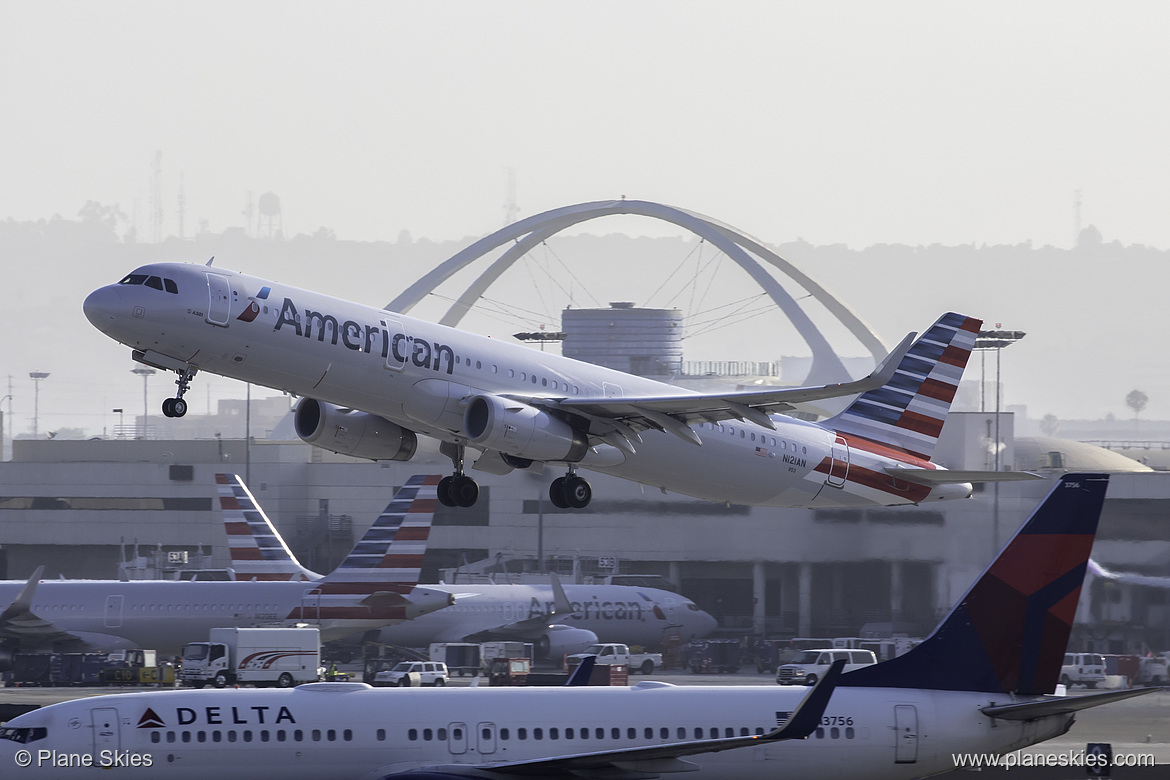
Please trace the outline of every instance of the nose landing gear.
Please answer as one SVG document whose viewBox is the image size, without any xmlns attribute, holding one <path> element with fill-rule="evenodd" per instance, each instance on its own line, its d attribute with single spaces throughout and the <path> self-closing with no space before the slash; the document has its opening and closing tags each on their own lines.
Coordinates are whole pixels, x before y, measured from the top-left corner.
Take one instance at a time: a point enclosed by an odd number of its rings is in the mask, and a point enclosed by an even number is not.
<svg viewBox="0 0 1170 780">
<path fill-rule="evenodd" d="M 188 406 L 183 396 L 189 388 L 191 381 L 197 373 L 197 369 L 189 366 L 179 372 L 179 378 L 176 382 L 178 389 L 176 397 L 165 399 L 162 404 L 162 411 L 165 417 L 176 418 L 183 417 L 187 411 Z"/>
</svg>

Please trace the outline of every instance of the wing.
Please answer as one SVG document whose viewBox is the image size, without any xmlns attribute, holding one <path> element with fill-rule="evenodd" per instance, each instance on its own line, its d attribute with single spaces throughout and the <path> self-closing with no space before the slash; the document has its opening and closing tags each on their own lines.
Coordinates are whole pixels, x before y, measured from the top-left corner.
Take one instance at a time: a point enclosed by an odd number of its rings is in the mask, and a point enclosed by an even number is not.
<svg viewBox="0 0 1170 780">
<path fill-rule="evenodd" d="M 43 564 L 37 568 L 16 598 L 0 615 L 0 637 L 7 639 L 17 639 L 24 647 L 32 647 L 63 642 L 81 642 L 79 638 L 56 626 L 50 621 L 42 618 L 32 612 L 31 607 L 35 590 L 44 570 Z"/>
<path fill-rule="evenodd" d="M 481 630 L 462 639 L 466 641 L 488 641 L 501 638 L 520 637 L 531 632 L 538 632 L 548 628 L 555 618 L 572 614 L 572 607 L 555 572 L 550 572 L 550 582 L 554 596 L 552 610 L 529 618 Z M 460 596 L 456 595 L 456 603 Z"/>
<path fill-rule="evenodd" d="M 804 698 L 783 726 L 765 735 L 703 740 L 670 744 L 563 755 L 538 759 L 475 766 L 494 774 L 550 778 L 603 776 L 612 780 L 643 778 L 659 773 L 697 770 L 694 764 L 684 761 L 684 757 L 766 744 L 792 739 L 802 739 L 813 733 L 818 726 L 845 665 L 844 661 L 836 661 Z M 462 777 L 468 766 L 448 765 L 424 768 Z"/>
<path fill-rule="evenodd" d="M 589 434 L 623 449 L 639 440 L 638 431 L 653 429 L 669 432 L 695 444 L 702 444 L 697 435 L 689 426 L 697 423 L 736 419 L 748 420 L 769 428 L 775 428 L 767 414 L 794 409 L 794 404 L 823 399 L 860 394 L 883 386 L 888 382 L 912 344 L 916 334 L 910 333 L 869 376 L 859 380 L 838 384 L 803 388 L 780 388 L 710 394 L 690 393 L 672 395 L 569 398 L 517 398 L 533 405 L 577 416 L 589 421 Z"/>
</svg>

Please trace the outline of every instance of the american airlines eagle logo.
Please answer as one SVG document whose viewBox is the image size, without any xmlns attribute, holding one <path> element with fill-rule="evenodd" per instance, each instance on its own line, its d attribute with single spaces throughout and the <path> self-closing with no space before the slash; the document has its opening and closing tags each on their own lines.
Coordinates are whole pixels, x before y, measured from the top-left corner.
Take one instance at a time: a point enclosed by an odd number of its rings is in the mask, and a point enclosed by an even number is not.
<svg viewBox="0 0 1170 780">
<path fill-rule="evenodd" d="M 252 322 L 257 317 L 260 312 L 260 305 L 254 300 L 249 302 L 248 306 L 244 310 L 237 318 L 239 321 L 248 322 Z"/>
<path fill-rule="evenodd" d="M 148 707 L 141 717 L 136 728 L 165 728 L 165 724 L 161 718 L 155 713 L 153 709 Z"/>
</svg>

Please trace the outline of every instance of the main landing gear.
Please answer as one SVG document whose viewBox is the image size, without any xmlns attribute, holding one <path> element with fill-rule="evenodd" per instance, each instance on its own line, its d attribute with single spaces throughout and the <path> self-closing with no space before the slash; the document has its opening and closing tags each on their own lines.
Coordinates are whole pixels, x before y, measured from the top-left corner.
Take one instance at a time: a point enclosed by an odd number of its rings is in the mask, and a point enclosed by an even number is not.
<svg viewBox="0 0 1170 780">
<path fill-rule="evenodd" d="M 455 471 L 453 475 L 442 478 L 436 488 L 437 496 L 440 503 L 449 507 L 471 507 L 477 502 L 479 495 L 479 487 L 477 482 L 464 474 L 464 462 L 465 446 L 460 444 L 449 444 L 445 442 L 439 447 L 441 452 L 451 458 Z"/>
<path fill-rule="evenodd" d="M 191 381 L 198 372 L 195 368 L 189 366 L 178 372 L 180 377 L 176 382 L 178 389 L 176 397 L 165 399 L 162 404 L 162 411 L 165 417 L 176 418 L 183 417 L 187 411 L 188 406 L 183 396 L 189 388 Z"/>
<path fill-rule="evenodd" d="M 557 478 L 551 483 L 549 491 L 550 500 L 557 508 L 571 508 L 578 509 L 586 507 L 591 502 L 592 492 L 591 487 L 585 479 L 575 474 L 575 470 L 571 468 L 566 476 Z"/>
</svg>

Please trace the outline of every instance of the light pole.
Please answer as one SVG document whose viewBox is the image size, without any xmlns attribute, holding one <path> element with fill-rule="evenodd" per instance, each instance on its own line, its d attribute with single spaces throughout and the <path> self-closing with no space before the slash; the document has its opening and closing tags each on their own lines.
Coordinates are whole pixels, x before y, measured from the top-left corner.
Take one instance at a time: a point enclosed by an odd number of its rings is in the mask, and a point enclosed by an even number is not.
<svg viewBox="0 0 1170 780">
<path fill-rule="evenodd" d="M 9 403 L 9 411 L 7 421 L 2 416 L 2 412 L 0 412 L 0 460 L 3 460 L 4 446 L 4 436 L 5 424 L 11 426 L 12 410 L 12 404 L 13 398 L 12 394 L 8 394 L 0 399 L 0 406 L 6 399 Z"/>
<path fill-rule="evenodd" d="M 119 428 L 118 426 L 117 438 L 123 438 L 124 432 L 124 408 L 115 408 L 111 410 L 114 413 L 118 413 L 120 417 Z"/>
<path fill-rule="evenodd" d="M 155 369 L 144 366 L 140 366 L 131 370 L 133 373 L 141 376 L 143 380 L 143 401 L 144 405 L 142 431 L 142 439 L 147 439 L 147 421 L 148 411 L 147 388 L 147 380 L 156 373 Z"/>
<path fill-rule="evenodd" d="M 40 381 L 50 376 L 49 372 L 43 372 L 38 370 L 30 372 L 29 376 L 34 382 L 34 439 L 39 438 L 39 387 Z"/>
<path fill-rule="evenodd" d="M 1001 402 L 1000 383 L 1000 354 L 1003 348 L 1015 343 L 1027 335 L 1021 331 L 997 330 L 980 331 L 976 339 L 974 349 L 983 352 L 994 349 L 996 356 L 996 385 L 994 435 L 994 471 L 1000 471 L 1000 406 Z M 999 548 L 999 481 L 993 482 L 993 534 L 992 547 L 993 553 L 998 552 Z"/>
</svg>

